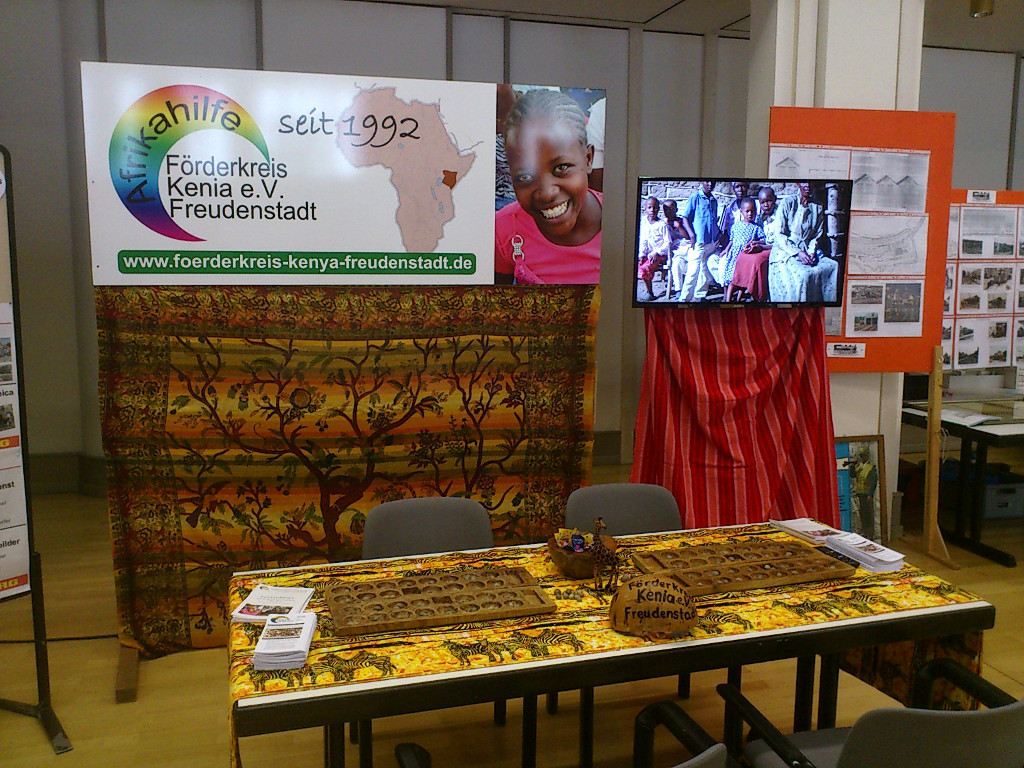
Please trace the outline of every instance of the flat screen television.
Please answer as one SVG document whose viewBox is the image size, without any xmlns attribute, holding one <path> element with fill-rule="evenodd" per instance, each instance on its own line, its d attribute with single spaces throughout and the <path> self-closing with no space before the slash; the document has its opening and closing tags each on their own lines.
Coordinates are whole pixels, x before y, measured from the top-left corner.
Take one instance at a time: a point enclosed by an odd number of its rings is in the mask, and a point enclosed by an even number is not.
<svg viewBox="0 0 1024 768">
<path fill-rule="evenodd" d="M 847 254 L 851 181 L 838 179 L 769 179 L 704 177 L 640 177 L 637 186 L 637 228 L 633 255 L 635 282 L 633 293 L 633 307 L 754 307 L 841 306 Z"/>
</svg>

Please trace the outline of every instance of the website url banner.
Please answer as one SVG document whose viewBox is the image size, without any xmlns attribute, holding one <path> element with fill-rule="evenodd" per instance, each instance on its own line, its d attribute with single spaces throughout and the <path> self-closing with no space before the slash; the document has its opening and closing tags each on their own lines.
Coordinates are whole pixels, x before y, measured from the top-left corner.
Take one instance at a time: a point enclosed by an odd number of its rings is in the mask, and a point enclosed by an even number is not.
<svg viewBox="0 0 1024 768">
<path fill-rule="evenodd" d="M 476 255 L 471 253 L 414 253 L 394 254 L 374 252 L 207 251 L 123 250 L 118 252 L 118 269 L 121 274 L 146 275 L 362 275 L 370 276 L 399 275 L 472 275 L 476 270 Z"/>
</svg>

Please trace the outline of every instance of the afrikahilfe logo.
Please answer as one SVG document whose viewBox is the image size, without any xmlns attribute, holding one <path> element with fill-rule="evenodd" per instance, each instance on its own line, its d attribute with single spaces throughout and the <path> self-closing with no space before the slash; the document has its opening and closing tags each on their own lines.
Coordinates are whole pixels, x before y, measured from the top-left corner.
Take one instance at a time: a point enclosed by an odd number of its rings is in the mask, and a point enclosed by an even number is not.
<svg viewBox="0 0 1024 768">
<path fill-rule="evenodd" d="M 109 150 L 109 165 L 114 188 L 125 207 L 139 222 L 156 233 L 178 240 L 196 242 L 204 240 L 187 232 L 174 222 L 167 212 L 160 195 L 159 174 L 164 158 L 177 141 L 187 135 L 202 130 L 223 130 L 238 134 L 253 144 L 269 163 L 270 157 L 262 132 L 250 114 L 235 100 L 215 90 L 197 85 L 180 84 L 168 86 L 149 92 L 132 104 L 119 121 L 112 135 Z"/>
</svg>

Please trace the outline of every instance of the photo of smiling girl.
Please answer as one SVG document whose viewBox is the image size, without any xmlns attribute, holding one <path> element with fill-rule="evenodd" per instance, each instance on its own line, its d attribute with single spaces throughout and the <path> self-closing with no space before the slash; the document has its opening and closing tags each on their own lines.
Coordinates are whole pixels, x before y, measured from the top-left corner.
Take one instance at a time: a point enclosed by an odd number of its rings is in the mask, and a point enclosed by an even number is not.
<svg viewBox="0 0 1024 768">
<path fill-rule="evenodd" d="M 528 91 L 516 100 L 505 121 L 505 148 L 517 201 L 505 207 L 495 215 L 495 283 L 502 284 L 597 284 L 600 274 L 602 194 L 588 187 L 594 149 L 587 144 L 586 117 L 583 110 L 572 98 L 558 91 L 540 89 Z"/>
</svg>

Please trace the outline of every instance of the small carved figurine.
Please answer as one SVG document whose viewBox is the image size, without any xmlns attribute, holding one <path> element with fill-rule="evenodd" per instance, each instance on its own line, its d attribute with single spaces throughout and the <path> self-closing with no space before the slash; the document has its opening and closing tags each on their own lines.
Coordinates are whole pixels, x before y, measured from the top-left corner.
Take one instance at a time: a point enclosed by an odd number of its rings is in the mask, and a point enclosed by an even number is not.
<svg viewBox="0 0 1024 768">
<path fill-rule="evenodd" d="M 591 550 L 593 559 L 593 566 L 596 591 L 612 592 L 616 589 L 618 578 L 618 558 L 615 552 L 606 547 L 601 536 L 601 531 L 606 528 L 602 516 L 594 519 L 595 525 L 594 539 Z M 606 569 L 608 574 L 605 579 Z"/>
</svg>

